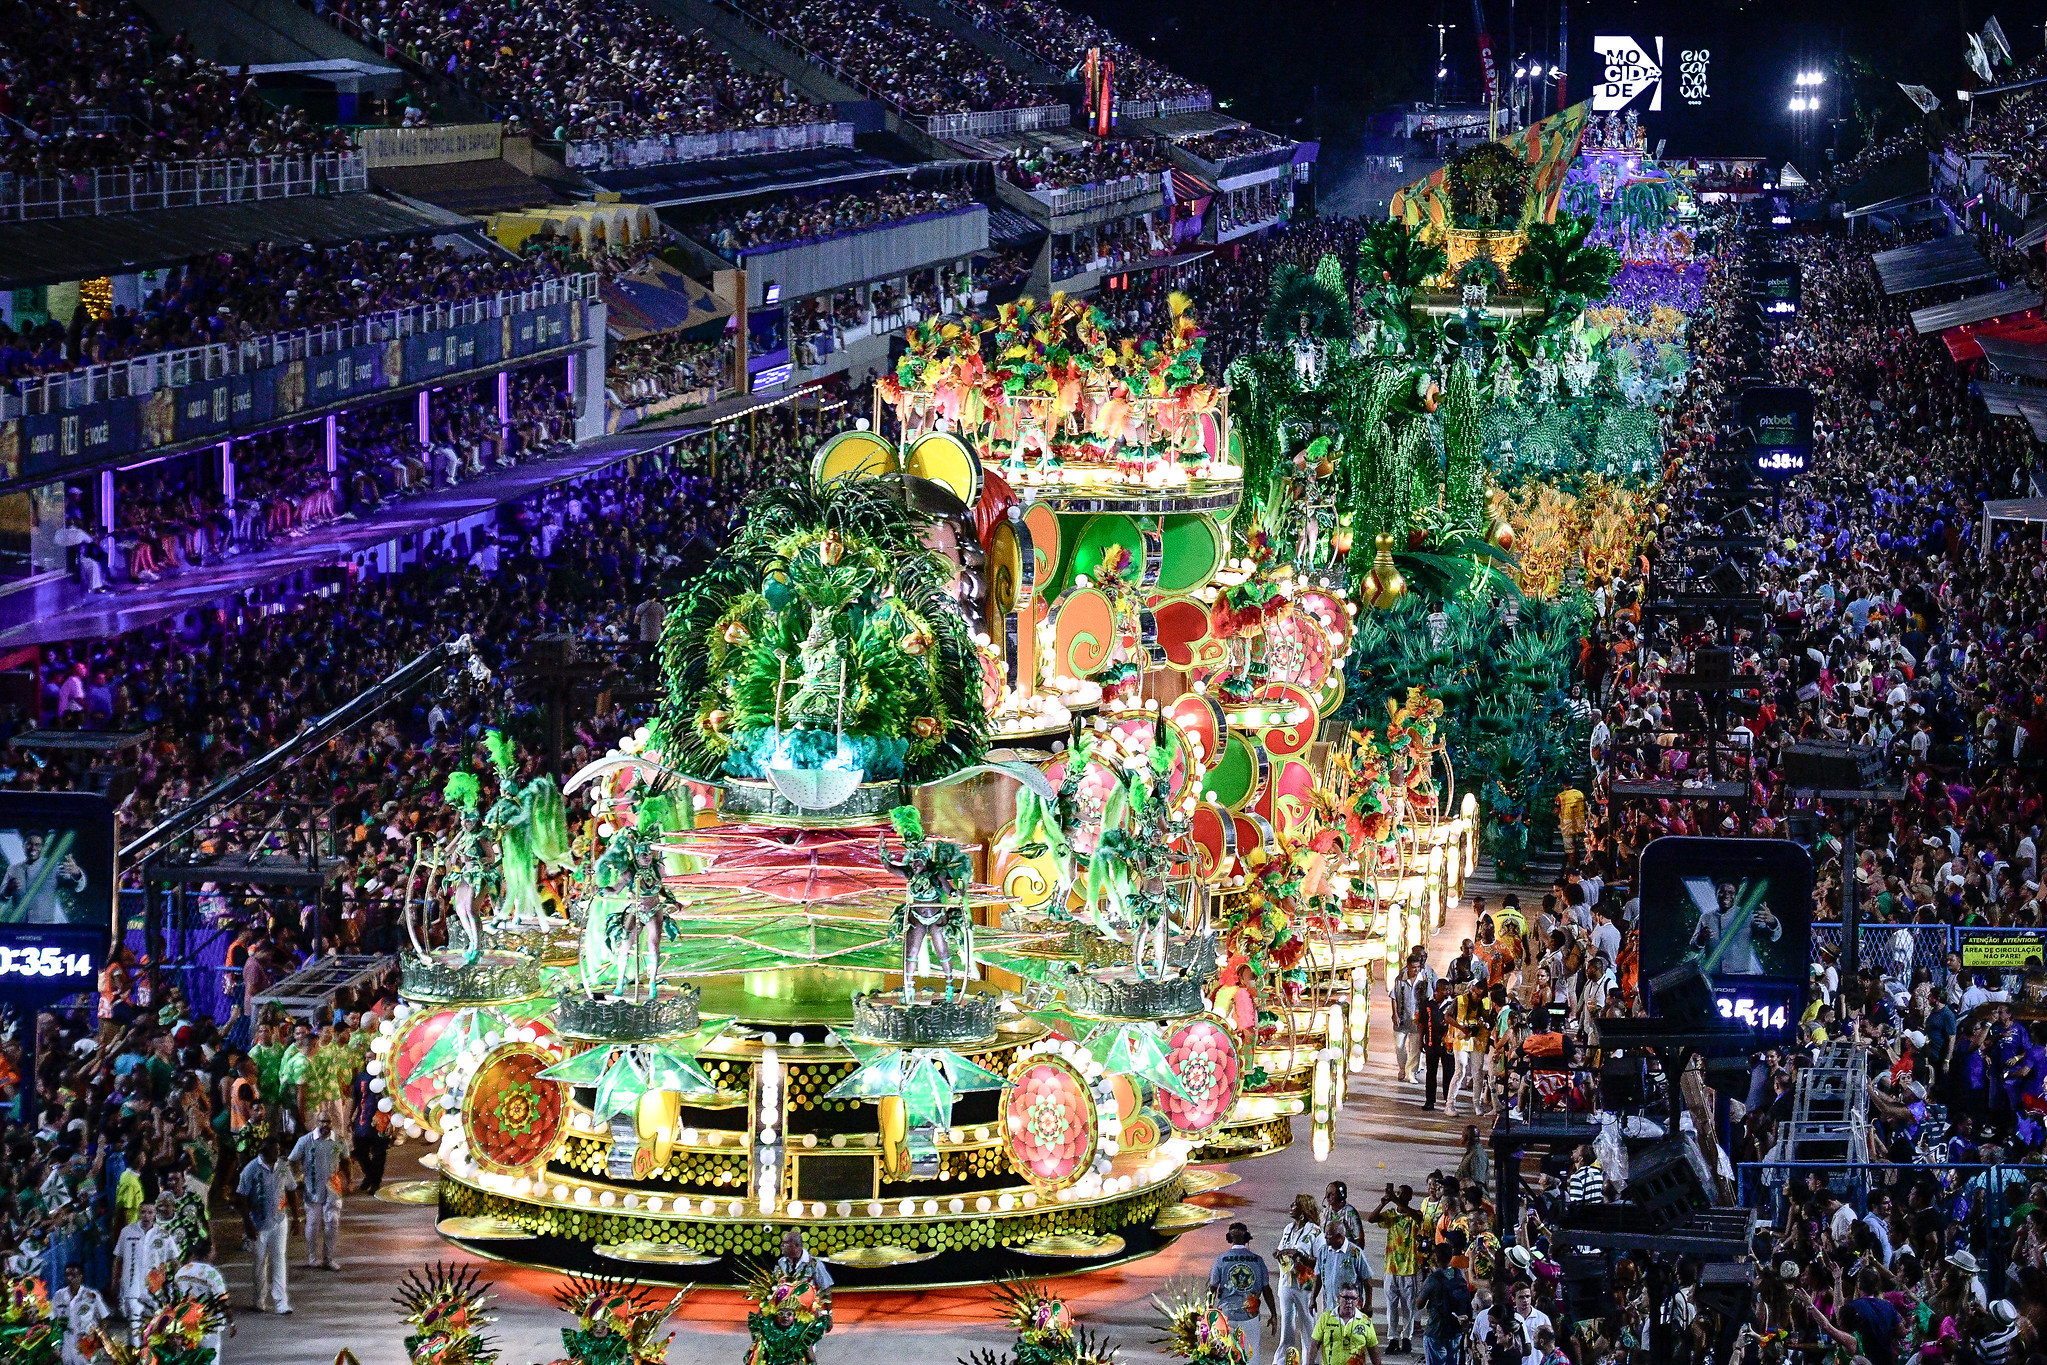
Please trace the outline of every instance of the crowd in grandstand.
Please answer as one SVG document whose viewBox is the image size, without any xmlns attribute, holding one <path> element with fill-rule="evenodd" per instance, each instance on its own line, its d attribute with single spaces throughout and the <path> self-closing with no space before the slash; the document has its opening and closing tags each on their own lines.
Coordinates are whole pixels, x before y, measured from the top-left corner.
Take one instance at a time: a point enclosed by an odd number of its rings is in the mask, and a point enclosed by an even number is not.
<svg viewBox="0 0 2047 1365">
<path fill-rule="evenodd" d="M 123 0 L 85 5 L 23 0 L 0 9 L 0 173 L 27 178 L 158 163 L 203 161 L 339 150 L 351 145 L 345 130 L 313 124 L 303 110 L 287 110 L 265 100 L 254 77 L 237 76 L 198 56 L 184 32 L 165 38 L 154 30 L 139 5 Z"/>
<path fill-rule="evenodd" d="M 365 37 L 472 91 L 507 118 L 554 141 L 605 141 L 825 121 L 830 113 L 805 101 L 781 78 L 747 70 L 700 30 L 686 29 L 664 14 L 634 3 L 608 4 L 590 0 L 561 0 L 545 5 L 521 5 L 505 0 L 470 0 L 454 6 L 408 0 L 332 0 L 328 6 Z"/>
<path fill-rule="evenodd" d="M 975 198 L 965 191 L 919 187 L 906 184 L 885 185 L 807 198 L 782 197 L 742 211 L 723 210 L 694 220 L 687 231 L 729 258 L 736 253 L 865 230 L 884 223 L 955 210 L 973 204 Z"/>
<path fill-rule="evenodd" d="M 1114 140 L 1090 140 L 1076 146 L 1044 146 L 1019 150 L 1002 168 L 1007 178 L 1025 189 L 1055 189 L 1113 181 L 1135 176 L 1155 176 L 1168 165 L 1149 139 L 1118 139 Z"/>
<path fill-rule="evenodd" d="M 1114 64 L 1115 89 L 1121 98 L 1137 100 L 1171 100 L 1206 96 L 1206 88 L 1183 78 L 1131 48 L 1083 13 L 1042 0 L 948 0 L 983 28 L 999 32 L 1061 73 L 1076 72 L 1091 50 L 1098 50 Z"/>
<path fill-rule="evenodd" d="M 1195 157 L 1213 163 L 1224 162 L 1234 158 L 1250 156 L 1287 145 L 1287 140 L 1260 129 L 1246 125 L 1225 128 L 1174 140 L 1174 145 Z"/>
<path fill-rule="evenodd" d="M 707 340 L 689 340 L 672 332 L 612 344 L 607 361 L 607 389 L 621 405 L 647 403 L 677 395 L 693 393 L 714 394 L 732 385 L 736 350 L 733 338 L 728 335 Z"/>
<path fill-rule="evenodd" d="M 890 0 L 751 0 L 741 8 L 799 47 L 836 76 L 855 82 L 918 115 L 1026 107 L 1054 102 L 1051 97 L 938 22 Z"/>
</svg>

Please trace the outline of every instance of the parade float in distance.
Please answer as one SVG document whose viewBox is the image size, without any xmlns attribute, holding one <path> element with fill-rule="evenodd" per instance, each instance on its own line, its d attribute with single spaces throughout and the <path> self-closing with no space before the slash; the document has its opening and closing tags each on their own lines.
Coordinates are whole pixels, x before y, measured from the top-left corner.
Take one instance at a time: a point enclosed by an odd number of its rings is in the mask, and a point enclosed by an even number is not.
<svg viewBox="0 0 2047 1365">
<path fill-rule="evenodd" d="M 451 1241 L 500 1258 L 584 1273 L 741 1284 L 796 1229 L 846 1288 L 953 1283 L 1094 1267 L 1144 1255 L 1217 1214 L 1186 1200 L 1231 1179 L 1214 1164 L 1281 1150 L 1300 1127 L 1320 1158 L 1365 1054 L 1372 984 L 1443 920 L 1484 844 L 1509 868 L 1524 854 L 1573 749 L 1562 688 L 1585 608 L 1582 584 L 1627 556 L 1659 448 L 1632 342 L 1586 322 L 1618 263 L 1554 202 L 1578 134 L 1554 121 L 1529 132 L 1519 173 L 1501 156 L 1451 169 L 1443 204 L 1487 243 L 1515 239 L 1510 263 L 1479 249 L 1454 271 L 1427 224 L 1378 224 L 1357 257 L 1276 272 L 1262 350 L 1213 375 L 1183 299 L 1163 336 L 1129 337 L 1087 304 L 1058 297 L 920 325 L 869 417 L 820 448 L 807 482 L 758 494 L 726 551 L 671 604 L 662 648 L 666 691 L 656 722 L 562 784 L 520 778 L 504 748 L 448 785 L 461 828 L 418 869 L 399 1014 L 374 1042 L 377 1085 L 401 1133 L 432 1143 L 436 1180 L 415 1190 Z M 1596 496 L 1603 522 L 1569 523 Z"/>
</svg>

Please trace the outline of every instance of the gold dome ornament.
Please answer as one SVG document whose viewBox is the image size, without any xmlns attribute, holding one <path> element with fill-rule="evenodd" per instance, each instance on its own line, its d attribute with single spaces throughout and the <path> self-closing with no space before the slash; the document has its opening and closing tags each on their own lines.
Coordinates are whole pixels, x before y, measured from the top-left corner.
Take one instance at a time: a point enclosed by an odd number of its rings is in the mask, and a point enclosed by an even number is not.
<svg viewBox="0 0 2047 1365">
<path fill-rule="evenodd" d="M 727 624 L 723 632 L 723 640 L 729 646 L 742 647 L 750 643 L 752 638 L 749 632 L 742 622 L 735 620 Z"/>
<path fill-rule="evenodd" d="M 834 531 L 826 534 L 819 542 L 819 559 L 826 566 L 835 566 L 843 559 L 845 548 L 843 541 L 838 532 Z"/>
<path fill-rule="evenodd" d="M 1376 536 L 1374 561 L 1362 593 L 1369 605 L 1382 610 L 1395 606 L 1407 593 L 1408 585 L 1393 561 L 1394 538 L 1390 533 L 1382 532 Z"/>
<path fill-rule="evenodd" d="M 900 647 L 904 653 L 916 657 L 924 655 L 932 646 L 934 641 L 929 632 L 920 629 L 907 634 L 900 643 Z"/>
<path fill-rule="evenodd" d="M 937 738 L 943 731 L 942 723 L 937 717 L 927 715 L 915 718 L 912 722 L 912 731 L 919 739 L 928 741 Z"/>
<path fill-rule="evenodd" d="M 1487 539 L 1500 550 L 1511 553 L 1516 539 L 1514 530 L 1511 524 L 1505 517 L 1495 519 L 1490 528 Z"/>
<path fill-rule="evenodd" d="M 717 709 L 708 713 L 705 717 L 705 727 L 712 733 L 723 734 L 730 720 L 730 716 L 728 712 L 722 709 Z"/>
</svg>

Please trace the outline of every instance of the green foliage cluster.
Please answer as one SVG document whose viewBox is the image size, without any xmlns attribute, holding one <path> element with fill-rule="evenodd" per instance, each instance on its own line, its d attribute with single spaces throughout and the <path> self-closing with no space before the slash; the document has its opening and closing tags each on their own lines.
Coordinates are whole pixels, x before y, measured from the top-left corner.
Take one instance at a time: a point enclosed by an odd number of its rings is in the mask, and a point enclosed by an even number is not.
<svg viewBox="0 0 2047 1365">
<path fill-rule="evenodd" d="M 1583 754 L 1565 700 L 1578 641 L 1590 617 L 1590 602 L 1580 593 L 1550 601 L 1530 599 L 1520 604 L 1518 622 L 1510 629 L 1495 601 L 1466 595 L 1439 603 L 1445 617 L 1440 645 L 1434 640 L 1427 614 L 1438 608 L 1412 597 L 1393 609 L 1362 614 L 1348 661 L 1346 715 L 1354 725 L 1371 725 L 1384 715 L 1384 700 L 1419 686 L 1444 703 L 1443 733 L 1455 771 L 1457 789 L 1479 793 L 1483 841 L 1510 878 L 1524 869 L 1528 847 L 1545 843 L 1554 828 L 1554 797 L 1579 766 Z"/>
<path fill-rule="evenodd" d="M 732 544 L 673 601 L 661 648 L 669 684 L 660 723 L 671 763 L 702 778 L 758 777 L 779 746 L 796 767 L 822 767 L 837 755 L 837 725 L 789 720 L 813 626 L 838 650 L 846 665 L 846 687 L 831 708 L 842 712 L 846 741 L 870 780 L 933 781 L 979 758 L 988 735 L 979 660 L 949 591 L 950 567 L 923 544 L 924 519 L 908 511 L 896 480 L 841 480 L 770 489 L 756 495 Z"/>
</svg>

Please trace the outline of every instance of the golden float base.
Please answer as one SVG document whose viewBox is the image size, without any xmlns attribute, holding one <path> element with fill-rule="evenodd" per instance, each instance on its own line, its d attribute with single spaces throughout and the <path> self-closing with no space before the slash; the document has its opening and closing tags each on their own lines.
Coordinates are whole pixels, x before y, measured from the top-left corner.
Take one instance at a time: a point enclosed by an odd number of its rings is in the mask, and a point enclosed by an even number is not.
<svg viewBox="0 0 2047 1365">
<path fill-rule="evenodd" d="M 595 1254 L 606 1259 L 639 1264 L 655 1264 L 694 1267 L 716 1264 L 722 1257 L 700 1253 L 683 1244 L 635 1240 L 630 1242 L 598 1244 L 593 1249 Z"/>
<path fill-rule="evenodd" d="M 1189 1197 L 1228 1188 L 1240 1182 L 1242 1177 L 1236 1173 L 1223 1170 L 1191 1167 L 1182 1172 L 1184 1191 Z"/>
<path fill-rule="evenodd" d="M 1126 1243 L 1123 1237 L 1113 1234 L 1064 1234 L 1041 1238 L 1013 1247 L 1016 1252 L 1027 1256 L 1056 1259 L 1097 1259 L 1116 1255 L 1124 1250 Z"/>
<path fill-rule="evenodd" d="M 737 1215 L 682 1214 L 564 1204 L 487 1190 L 450 1176 L 441 1185 L 444 1208 L 452 1216 L 441 1224 L 444 1235 L 458 1241 L 484 1240 L 452 1229 L 463 1225 L 456 1216 L 482 1219 L 480 1227 L 512 1226 L 524 1235 L 594 1246 L 649 1243 L 707 1256 L 753 1258 L 776 1256 L 784 1233 L 801 1229 L 811 1252 L 828 1259 L 840 1253 L 884 1245 L 934 1253 L 1000 1251 L 1060 1235 L 1104 1235 L 1131 1228 L 1148 1229 L 1164 1208 L 1179 1203 L 1185 1192 L 1179 1172 L 1156 1184 L 1093 1201 L 1057 1202 L 1047 1196 L 1036 1208 L 975 1212 L 909 1217 L 764 1217 L 752 1204 Z"/>
<path fill-rule="evenodd" d="M 372 1197 L 381 1202 L 409 1206 L 424 1206 L 438 1204 L 440 1183 L 436 1180 L 401 1180 L 380 1185 Z"/>
<path fill-rule="evenodd" d="M 920 1250 L 893 1244 L 881 1244 L 872 1246 L 849 1248 L 824 1257 L 828 1263 L 842 1267 L 861 1268 L 878 1268 L 921 1263 L 936 1258 L 940 1253 L 934 1250 Z"/>
<path fill-rule="evenodd" d="M 1195 1161 L 1234 1161 L 1272 1155 L 1286 1149 L 1293 1141 L 1291 1116 L 1281 1115 L 1223 1127 L 1210 1137 L 1190 1158 Z"/>
</svg>

